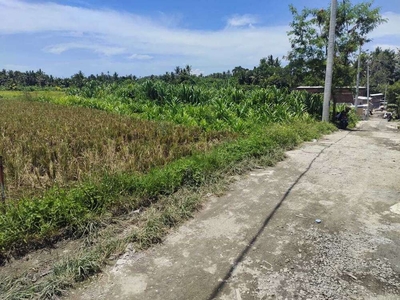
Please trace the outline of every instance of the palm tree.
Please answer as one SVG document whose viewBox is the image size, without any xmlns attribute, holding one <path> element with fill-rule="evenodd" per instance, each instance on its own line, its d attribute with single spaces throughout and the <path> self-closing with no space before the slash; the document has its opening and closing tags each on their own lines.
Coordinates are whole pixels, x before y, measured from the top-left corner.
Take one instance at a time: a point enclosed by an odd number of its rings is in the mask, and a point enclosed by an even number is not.
<svg viewBox="0 0 400 300">
<path fill-rule="evenodd" d="M 180 67 L 178 66 L 176 66 L 174 72 L 175 70 L 175 74 L 177 75 L 181 74 L 182 71 Z"/>
<path fill-rule="evenodd" d="M 190 65 L 186 65 L 185 70 L 185 71 L 187 75 L 191 75 L 191 73 L 192 67 Z"/>
</svg>

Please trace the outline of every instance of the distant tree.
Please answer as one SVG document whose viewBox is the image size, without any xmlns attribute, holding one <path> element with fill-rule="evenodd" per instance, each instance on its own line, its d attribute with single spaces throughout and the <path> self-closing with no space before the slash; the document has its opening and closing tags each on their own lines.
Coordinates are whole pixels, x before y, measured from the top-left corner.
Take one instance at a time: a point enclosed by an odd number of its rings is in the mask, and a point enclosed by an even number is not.
<svg viewBox="0 0 400 300">
<path fill-rule="evenodd" d="M 72 84 L 77 87 L 80 88 L 82 88 L 84 86 L 85 80 L 86 79 L 82 71 L 77 72 L 79 73 L 74 74 L 71 78 Z"/>
<path fill-rule="evenodd" d="M 395 50 L 394 66 L 393 79 L 394 82 L 400 81 L 400 50 L 398 47 L 396 52 Z"/>
<path fill-rule="evenodd" d="M 186 65 L 185 69 L 183 70 L 185 73 L 185 74 L 190 76 L 191 75 L 192 67 L 190 65 Z"/>
<path fill-rule="evenodd" d="M 182 71 L 180 67 L 178 66 L 174 68 L 176 69 L 174 70 L 176 75 L 180 75 Z"/>
<path fill-rule="evenodd" d="M 240 66 L 236 66 L 232 71 L 233 76 L 236 78 L 237 78 L 239 84 L 244 84 L 248 83 L 248 72 L 249 70 Z"/>
<path fill-rule="evenodd" d="M 395 51 L 387 49 L 383 50 L 378 47 L 369 55 L 370 63 L 370 83 L 372 87 L 376 89 L 383 88 L 387 85 L 392 84 L 396 81 L 395 74 L 396 61 L 395 63 L 396 54 Z"/>
<path fill-rule="evenodd" d="M 113 81 L 115 81 L 115 82 L 119 80 L 119 77 L 117 72 L 114 72 L 113 76 L 112 77 Z"/>
<path fill-rule="evenodd" d="M 284 87 L 289 86 L 289 82 L 287 74 L 287 70 L 281 66 L 281 62 L 278 58 L 274 58 L 271 54 L 266 58 L 261 59 L 258 67 L 254 70 L 256 74 L 259 78 L 258 82 L 259 81 L 262 85 L 269 86 L 273 85 L 279 87 Z"/>
<path fill-rule="evenodd" d="M 288 32 L 291 45 L 291 50 L 288 55 L 290 71 L 297 84 L 316 85 L 322 85 L 325 77 L 325 67 L 329 30 L 330 9 L 318 8 L 305 8 L 300 12 L 291 4 L 290 9 L 293 16 L 293 20 L 291 24 L 291 30 Z M 352 66 L 355 59 L 358 47 L 369 41 L 368 34 L 385 21 L 380 14 L 380 8 L 372 8 L 373 1 L 359 3 L 354 5 L 348 0 L 342 0 L 338 6 L 336 32 L 336 38 L 334 60 L 334 86 L 342 86 L 351 85 L 354 81 L 355 75 L 355 71 Z"/>
</svg>

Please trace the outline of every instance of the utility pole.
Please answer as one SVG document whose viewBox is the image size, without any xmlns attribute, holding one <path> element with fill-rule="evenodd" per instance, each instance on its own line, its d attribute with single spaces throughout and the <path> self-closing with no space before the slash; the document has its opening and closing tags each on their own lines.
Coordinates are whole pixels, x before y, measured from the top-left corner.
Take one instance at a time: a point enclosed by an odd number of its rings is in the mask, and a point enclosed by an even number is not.
<svg viewBox="0 0 400 300">
<path fill-rule="evenodd" d="M 5 200 L 5 191 L 4 178 L 3 163 L 3 159 L 1 155 L 0 157 L 0 187 L 1 199 L 4 204 Z"/>
<path fill-rule="evenodd" d="M 359 95 L 360 77 L 361 59 L 361 55 L 362 47 L 361 43 L 360 43 L 358 59 L 357 74 L 356 90 L 356 94 L 354 103 L 356 111 L 357 111 L 358 99 Z"/>
<path fill-rule="evenodd" d="M 370 114 L 369 110 L 370 98 L 370 62 L 368 58 L 367 65 L 367 100 L 366 117 L 367 121 L 369 118 L 369 114 Z"/>
<path fill-rule="evenodd" d="M 387 82 L 385 86 L 384 101 L 385 102 L 386 102 L 386 107 L 387 105 L 387 99 L 386 101 L 387 98 L 386 99 L 387 95 L 387 91 L 389 83 Z"/>
<path fill-rule="evenodd" d="M 337 6 L 337 0 L 331 0 L 331 13 L 330 20 L 329 39 L 328 48 L 327 63 L 325 80 L 324 97 L 323 108 L 322 121 L 329 122 L 329 107 L 332 91 L 332 85 L 333 63 L 334 57 L 335 35 L 336 22 Z"/>
</svg>

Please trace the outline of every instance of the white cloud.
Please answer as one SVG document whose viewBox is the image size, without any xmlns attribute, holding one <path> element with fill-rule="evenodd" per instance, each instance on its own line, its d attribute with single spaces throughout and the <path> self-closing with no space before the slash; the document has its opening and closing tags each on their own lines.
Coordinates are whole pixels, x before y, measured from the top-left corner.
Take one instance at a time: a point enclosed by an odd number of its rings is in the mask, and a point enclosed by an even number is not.
<svg viewBox="0 0 400 300">
<path fill-rule="evenodd" d="M 198 76 L 205 73 L 203 72 L 205 71 L 203 71 L 199 69 L 194 69 L 190 72 L 194 75 L 197 75 Z"/>
<path fill-rule="evenodd" d="M 189 64 L 204 71 L 205 74 L 212 72 L 230 69 L 238 65 L 246 67 L 251 67 L 258 63 L 260 58 L 268 55 L 281 56 L 285 55 L 290 48 L 287 36 L 288 26 L 253 27 L 248 25 L 257 23 L 256 17 L 250 15 L 234 16 L 227 21 L 230 26 L 216 30 L 191 30 L 180 28 L 175 24 L 171 27 L 170 21 L 165 24 L 159 21 L 138 15 L 110 10 L 85 8 L 46 2 L 36 3 L 13 0 L 0 0 L 0 35 L 10 35 L 33 34 L 39 36 L 52 34 L 51 43 L 47 44 L 50 39 L 36 39 L 42 43 L 41 47 L 46 53 L 63 54 L 73 49 L 82 49 L 89 50 L 104 56 L 109 56 L 127 53 L 137 53 L 130 57 L 137 65 L 146 63 L 146 67 L 149 72 L 162 73 L 174 66 Z M 151 53 L 155 58 L 151 59 L 145 54 L 139 53 Z M 64 42 L 67 37 L 69 42 Z M 107 65 L 102 62 L 101 66 Z"/>
<path fill-rule="evenodd" d="M 382 16 L 388 20 L 386 23 L 382 24 L 372 32 L 369 36 L 372 40 L 366 47 L 368 49 L 372 51 L 378 47 L 385 49 L 389 49 L 397 51 L 398 48 L 400 48 L 400 31 L 397 29 L 400 28 L 400 14 L 391 12 L 385 12 Z"/>
<path fill-rule="evenodd" d="M 153 58 L 153 57 L 149 55 L 139 54 L 131 54 L 133 55 L 129 56 L 129 59 L 144 60 L 149 60 Z"/>
<path fill-rule="evenodd" d="M 246 14 L 244 15 L 235 15 L 228 19 L 227 24 L 228 27 L 235 27 L 250 26 L 254 25 L 258 23 L 258 19 L 257 17 L 253 15 Z"/>
<path fill-rule="evenodd" d="M 179 27 L 178 18 L 170 17 L 160 14 L 158 19 L 153 19 L 134 14 L 111 10 L 82 7 L 45 2 L 36 3 L 17 0 L 0 0 L 0 35 L 22 37 L 26 34 L 37 37 L 34 47 L 45 50 L 46 55 L 56 54 L 65 57 L 71 49 L 92 51 L 100 56 L 90 61 L 77 61 L 78 68 L 84 71 L 86 66 L 92 72 L 108 70 L 94 68 L 107 68 L 111 71 L 126 72 L 143 72 L 137 75 L 160 74 L 178 65 L 182 66 L 188 64 L 193 66 L 194 70 L 199 69 L 204 74 L 231 69 L 236 66 L 251 67 L 258 64 L 260 58 L 271 54 L 278 57 L 285 56 L 290 49 L 287 33 L 289 26 L 261 26 L 256 16 L 250 15 L 235 15 L 227 19 L 227 26 L 218 30 L 190 30 Z M 400 14 L 387 12 L 383 15 L 390 20 L 376 29 L 369 37 L 374 38 L 372 45 L 394 48 L 400 46 Z M 43 63 L 44 60 L 35 61 L 35 57 L 29 57 L 33 65 Z M 110 57 L 125 54 L 124 59 L 117 60 Z M 10 64 L 19 64 L 18 58 L 14 61 L 3 60 Z"/>
<path fill-rule="evenodd" d="M 90 44 L 68 43 L 63 43 L 65 44 L 60 44 L 48 46 L 44 48 L 44 51 L 55 54 L 61 54 L 69 50 L 76 49 L 81 49 L 92 50 L 93 52 L 101 54 L 107 56 L 111 56 L 125 53 L 125 48 L 117 47 L 110 47 L 102 45 Z"/>
<path fill-rule="evenodd" d="M 370 37 L 374 39 L 377 38 L 387 37 L 391 36 L 395 36 L 400 37 L 400 30 L 399 32 L 400 24 L 400 14 L 392 12 L 387 12 L 383 13 L 383 18 L 387 18 L 388 21 L 386 23 L 382 24 L 377 28 L 370 34 Z"/>
</svg>

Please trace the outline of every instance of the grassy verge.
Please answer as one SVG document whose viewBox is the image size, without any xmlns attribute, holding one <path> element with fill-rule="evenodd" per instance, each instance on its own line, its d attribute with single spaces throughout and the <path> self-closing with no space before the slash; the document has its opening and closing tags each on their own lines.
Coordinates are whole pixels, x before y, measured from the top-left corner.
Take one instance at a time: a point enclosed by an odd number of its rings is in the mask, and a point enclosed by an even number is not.
<svg viewBox="0 0 400 300">
<path fill-rule="evenodd" d="M 83 251 L 68 259 L 64 260 L 53 267 L 48 275 L 42 279 L 35 282 L 26 277 L 12 278 L 2 278 L 0 285 L 0 292 L 5 299 L 29 299 L 33 298 L 46 299 L 61 295 L 64 291 L 91 276 L 99 272 L 112 254 L 121 253 L 129 243 L 136 249 L 143 249 L 161 241 L 170 228 L 191 217 L 194 211 L 200 207 L 206 193 L 214 186 L 229 175 L 240 173 L 256 165 L 272 165 L 284 157 L 284 150 L 291 149 L 303 141 L 318 138 L 321 134 L 330 132 L 334 130 L 331 125 L 319 123 L 305 123 L 300 122 L 290 125 L 275 125 L 266 130 L 262 130 L 233 144 L 222 145 L 209 153 L 183 159 L 170 166 L 154 170 L 152 176 L 139 179 L 125 178 L 123 187 L 133 194 L 129 199 L 130 203 L 136 203 L 137 207 L 144 203 L 153 203 L 139 218 L 132 230 L 123 236 L 113 239 L 106 236 L 94 247 L 89 251 Z M 175 193 L 172 192 L 182 185 L 187 186 Z M 145 192 L 137 193 L 139 187 L 144 188 Z"/>
</svg>

